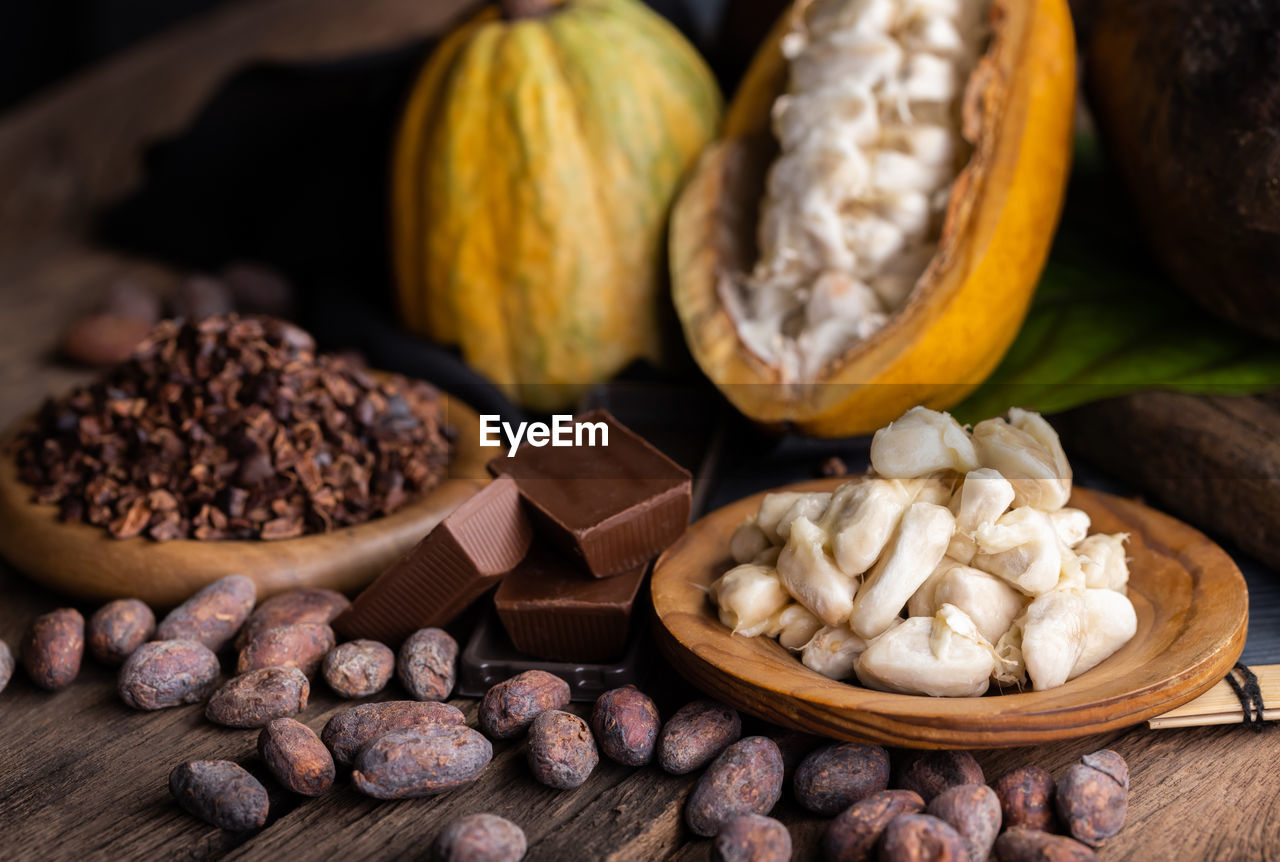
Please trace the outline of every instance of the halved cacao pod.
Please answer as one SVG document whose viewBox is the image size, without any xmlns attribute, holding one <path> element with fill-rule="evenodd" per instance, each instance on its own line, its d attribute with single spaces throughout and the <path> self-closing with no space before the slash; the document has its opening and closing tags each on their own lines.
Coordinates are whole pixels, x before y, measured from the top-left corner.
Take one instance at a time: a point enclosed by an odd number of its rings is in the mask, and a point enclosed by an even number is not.
<svg viewBox="0 0 1280 862">
<path fill-rule="evenodd" d="M 838 436 L 871 432 L 918 403 L 941 410 L 958 402 L 993 370 L 1018 331 L 1042 269 L 1056 227 L 1070 164 L 1076 79 L 1073 31 L 1066 0 L 991 0 L 989 42 L 967 82 L 962 103 L 962 134 L 973 149 L 952 187 L 936 252 L 906 301 L 880 329 L 829 361 L 810 379 L 791 380 L 747 346 L 725 306 L 719 283 L 729 274 L 750 272 L 757 256 L 755 235 L 768 167 L 780 150 L 770 131 L 770 109 L 787 84 L 788 66 L 779 46 L 789 20 L 785 14 L 755 58 L 727 112 L 723 137 L 706 151 L 674 207 L 669 237 L 674 299 L 691 352 L 705 373 L 745 415 L 764 423 L 790 423 L 813 435 Z"/>
</svg>

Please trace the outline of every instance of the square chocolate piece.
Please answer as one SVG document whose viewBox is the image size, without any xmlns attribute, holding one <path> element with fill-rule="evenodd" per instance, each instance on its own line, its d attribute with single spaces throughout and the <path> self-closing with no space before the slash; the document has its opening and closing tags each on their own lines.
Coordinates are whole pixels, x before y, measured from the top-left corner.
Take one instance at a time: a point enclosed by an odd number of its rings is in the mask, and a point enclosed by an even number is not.
<svg viewBox="0 0 1280 862">
<path fill-rule="evenodd" d="M 691 505 L 691 476 L 687 471 L 601 409 L 575 417 L 574 426 L 590 423 L 595 426 L 594 438 L 582 434 L 588 445 L 560 446 L 523 444 L 512 457 L 498 456 L 488 463 L 490 473 L 514 478 L 541 534 L 583 561 L 594 576 L 605 577 L 627 573 L 647 563 L 677 539 L 687 526 Z"/>
</svg>

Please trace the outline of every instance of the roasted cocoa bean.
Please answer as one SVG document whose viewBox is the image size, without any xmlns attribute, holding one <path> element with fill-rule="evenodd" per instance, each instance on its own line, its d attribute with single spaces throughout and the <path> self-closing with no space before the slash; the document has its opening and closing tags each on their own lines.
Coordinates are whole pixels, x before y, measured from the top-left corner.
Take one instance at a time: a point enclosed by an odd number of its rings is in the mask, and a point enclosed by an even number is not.
<svg viewBox="0 0 1280 862">
<path fill-rule="evenodd" d="M 191 323 L 197 323 L 208 318 L 222 316 L 232 313 L 235 309 L 232 295 L 228 286 L 221 280 L 212 276 L 197 274 L 183 279 L 175 288 L 169 298 L 173 317 L 182 319 Z"/>
<path fill-rule="evenodd" d="M 279 594 L 263 601 L 252 613 L 238 634 L 235 644 L 237 650 L 242 649 L 260 633 L 283 626 L 307 623 L 328 624 L 350 605 L 350 601 L 340 593 L 329 589 L 303 588 Z"/>
<path fill-rule="evenodd" d="M 772 818 L 754 813 L 733 818 L 717 833 L 712 848 L 712 862 L 789 862 L 792 854 L 792 844 L 790 834 L 785 825 Z"/>
<path fill-rule="evenodd" d="M 20 657 L 26 673 L 34 684 L 48 690 L 58 690 L 70 684 L 79 673 L 85 645 L 85 628 L 83 616 L 76 609 L 62 608 L 34 618 L 27 630 L 20 648 Z"/>
<path fill-rule="evenodd" d="M 982 769 L 970 753 L 966 751 L 945 750 L 940 751 L 914 752 L 908 755 L 893 783 L 895 787 L 914 791 L 927 803 L 947 788 L 969 784 L 986 784 Z"/>
<path fill-rule="evenodd" d="M 434 844 L 434 858 L 439 862 L 517 862 L 524 857 L 527 849 L 526 836 L 521 828 L 507 819 L 487 813 L 466 816 L 451 822 L 440 832 Z"/>
<path fill-rule="evenodd" d="M 1122 757 L 1113 751 L 1104 750 L 1083 756 L 1081 763 L 1071 766 L 1057 784 L 1055 798 L 1056 810 L 1062 824 L 1075 839 L 1093 847 L 1099 847 L 1120 831 L 1124 824 L 1127 812 L 1128 769 Z"/>
<path fill-rule="evenodd" d="M 121 314 L 104 311 L 83 316 L 72 323 L 62 336 L 60 351 L 64 357 L 74 362 L 89 366 L 111 366 L 127 361 L 151 330 L 152 322 Z"/>
<path fill-rule="evenodd" d="M 259 828 L 265 824 L 268 813 L 268 796 L 262 784 L 240 766 L 228 760 L 192 761 L 180 765 L 171 772 L 169 779 L 170 792 L 181 807 L 189 813 L 212 825 L 228 830 L 241 831 Z"/>
<path fill-rule="evenodd" d="M 563 790 L 579 787 L 585 782 L 599 762 L 597 748 L 588 724 L 576 715 L 558 710 L 548 710 L 539 714 L 529 727 L 527 743 L 527 760 L 536 780 L 552 788 Z"/>
<path fill-rule="evenodd" d="M 201 702 L 207 699 L 216 686 L 220 668 L 217 658 L 209 648 L 196 641 L 156 641 L 141 645 L 126 660 L 118 675 L 118 692 L 124 702 L 132 708 L 143 710 L 153 710 L 185 704 Z"/>
<path fill-rule="evenodd" d="M 718 702 L 709 700 L 698 700 L 685 705 L 675 712 L 662 727 L 658 741 L 658 763 L 664 771 L 673 774 L 686 774 L 707 764 L 741 737 L 741 718 L 736 710 Z"/>
<path fill-rule="evenodd" d="M 260 727 L 276 718 L 291 716 L 306 708 L 309 694 L 309 684 L 306 677 L 299 669 L 274 667 L 255 670 L 231 679 L 213 694 L 206 707 L 205 716 L 214 723 L 232 727 L 249 728 Z"/>
<path fill-rule="evenodd" d="M 828 862 L 865 862 L 872 859 L 876 845 L 888 824 L 899 815 L 921 813 L 924 809 L 924 802 L 916 792 L 904 790 L 887 790 L 873 793 L 840 813 L 829 823 L 822 840 L 822 856 Z"/>
<path fill-rule="evenodd" d="M 1055 832 L 1056 820 L 1054 810 L 1054 782 L 1048 772 L 1038 766 L 1028 765 L 1007 772 L 994 782 L 992 786 L 1000 801 L 1005 828 L 1023 827 L 1048 832 Z"/>
<path fill-rule="evenodd" d="M 321 739 L 333 754 L 336 761 L 343 765 L 352 763 L 361 748 L 374 739 L 391 731 L 419 727 L 462 725 L 465 719 L 463 713 L 452 705 L 435 702 L 401 701 L 388 701 L 357 705 L 331 717 L 321 732 Z"/>
<path fill-rule="evenodd" d="M 700 778 L 688 800 L 685 810 L 686 823 L 695 834 L 706 837 L 713 836 L 734 817 L 746 814 L 768 814 L 780 798 L 784 771 L 782 756 L 776 744 L 766 737 L 755 736 L 743 739 L 726 748 L 712 763 Z"/>
<path fill-rule="evenodd" d="M 313 676 L 324 658 L 335 645 L 335 634 L 327 624 L 315 623 L 303 623 L 283 626 L 263 631 L 252 639 L 239 653 L 237 667 L 238 674 L 269 667 L 296 667 L 309 677 Z"/>
<path fill-rule="evenodd" d="M 292 718 L 278 718 L 267 723 L 259 735 L 257 750 L 273 776 L 287 789 L 304 796 L 318 796 L 328 791 L 334 782 L 335 768 L 332 756 L 315 732 L 305 725 Z"/>
<path fill-rule="evenodd" d="M 425 628 L 414 633 L 401 644 L 397 661 L 398 678 L 413 699 L 427 701 L 442 701 L 448 698 L 455 684 L 458 644 L 448 633 L 438 628 Z"/>
<path fill-rule="evenodd" d="M 888 752 L 880 746 L 848 743 L 825 746 L 811 753 L 800 763 L 795 773 L 792 785 L 794 794 L 798 802 L 810 811 L 826 816 L 833 816 L 873 793 L 885 790 L 889 782 L 890 766 Z"/>
<path fill-rule="evenodd" d="M 156 623 L 154 614 L 146 604 L 136 599 L 120 599 L 109 603 L 98 609 L 89 620 L 87 634 L 87 645 L 92 655 L 100 662 L 117 667 L 136 649 L 151 638 L 155 631 Z"/>
<path fill-rule="evenodd" d="M 242 314 L 261 314 L 284 318 L 292 318 L 295 302 L 295 291 L 289 280 L 276 270 L 264 264 L 248 261 L 236 261 L 227 265 L 220 276 L 231 292 L 236 309 Z"/>
<path fill-rule="evenodd" d="M 1021 827 L 1006 830 L 998 839 L 994 845 L 997 862 L 1096 862 L 1097 856 L 1091 848 L 1069 837 Z"/>
<path fill-rule="evenodd" d="M 926 814 L 903 814 L 893 819 L 886 828 L 879 843 L 878 856 L 880 862 L 968 862 L 968 852 L 963 839 L 951 826 L 939 819 Z"/>
<path fill-rule="evenodd" d="M 14 668 L 14 662 L 12 653 L 7 643 L 0 640 L 0 692 L 3 692 L 12 676 Z"/>
<path fill-rule="evenodd" d="M 600 748 L 606 756 L 624 765 L 639 766 L 649 763 L 653 756 L 661 719 L 652 699 L 639 691 L 632 684 L 602 693 L 595 702 L 591 719 L 591 726 Z"/>
<path fill-rule="evenodd" d="M 232 575 L 213 582 L 170 612 L 159 625 L 156 632 L 156 640 L 197 640 L 217 653 L 236 633 L 251 613 L 256 597 L 256 586 L 252 580 L 242 575 Z"/>
<path fill-rule="evenodd" d="M 552 709 L 561 709 L 570 703 L 570 689 L 568 683 L 559 677 L 541 670 L 526 671 L 492 687 L 486 692 L 479 710 L 479 727 L 487 736 L 497 739 L 513 738 L 523 733 L 540 713 Z"/>
<path fill-rule="evenodd" d="M 942 792 L 927 804 L 926 812 L 950 825 L 963 839 L 970 862 L 986 862 L 1001 828 L 1002 818 L 1001 806 L 995 791 L 985 785 L 961 785 Z"/>
<path fill-rule="evenodd" d="M 350 699 L 368 697 L 381 691 L 388 683 L 394 670 L 396 659 L 394 652 L 387 646 L 377 641 L 362 639 L 338 645 L 325 656 L 322 668 L 323 675 L 330 688 L 341 697 Z"/>
<path fill-rule="evenodd" d="M 358 791 L 379 799 L 412 798 L 435 795 L 473 782 L 492 758 L 492 745 L 484 736 L 468 727 L 456 725 L 437 725 L 394 730 L 379 737 L 360 750 L 355 760 L 352 781 Z"/>
</svg>

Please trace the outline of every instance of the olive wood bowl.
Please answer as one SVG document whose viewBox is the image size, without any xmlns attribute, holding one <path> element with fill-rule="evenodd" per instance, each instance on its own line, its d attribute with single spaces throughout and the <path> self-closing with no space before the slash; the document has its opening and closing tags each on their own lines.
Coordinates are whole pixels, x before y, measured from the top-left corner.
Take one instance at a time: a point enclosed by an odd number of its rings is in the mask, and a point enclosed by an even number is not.
<svg viewBox="0 0 1280 862">
<path fill-rule="evenodd" d="M 1094 532 L 1127 532 L 1131 575 L 1127 592 L 1139 618 L 1136 633 L 1120 650 L 1094 668 L 1058 688 L 963 698 L 939 698 L 880 692 L 822 677 L 772 639 L 739 637 L 719 622 L 706 591 L 712 581 L 733 565 L 727 546 L 734 528 L 757 509 L 763 493 L 738 501 L 699 519 L 658 561 L 651 581 L 658 646 L 672 664 L 697 687 L 753 715 L 787 727 L 832 738 L 918 748 L 981 748 L 1028 745 L 1098 733 L 1136 724 L 1197 697 L 1226 675 L 1244 648 L 1249 598 L 1243 576 L 1225 552 L 1196 529 L 1136 502 L 1077 487 L 1070 503 L 1091 515 Z M 784 490 L 829 491 L 844 480 L 830 479 L 792 485 Z"/>
</svg>

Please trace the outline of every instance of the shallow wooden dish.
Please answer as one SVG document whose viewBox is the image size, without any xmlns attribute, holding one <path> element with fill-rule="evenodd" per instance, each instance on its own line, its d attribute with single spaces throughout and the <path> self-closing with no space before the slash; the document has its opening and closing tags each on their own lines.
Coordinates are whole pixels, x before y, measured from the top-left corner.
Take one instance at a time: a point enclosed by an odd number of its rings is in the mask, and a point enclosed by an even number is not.
<svg viewBox="0 0 1280 862">
<path fill-rule="evenodd" d="M 1241 654 L 1246 634 L 1248 596 L 1244 579 L 1228 555 L 1196 529 L 1133 501 L 1077 488 L 1071 502 L 1091 515 L 1094 532 L 1129 532 L 1130 597 L 1138 613 L 1135 637 L 1111 658 L 1055 690 L 964 698 L 936 698 L 878 692 L 826 678 L 810 670 L 772 639 L 736 637 L 718 621 L 705 589 L 732 564 L 727 548 L 732 530 L 758 507 L 762 494 L 733 503 L 699 520 L 658 560 L 652 587 L 659 647 L 675 667 L 700 688 L 749 713 L 781 725 L 833 738 L 921 748 L 979 748 L 1025 745 L 1097 733 L 1138 723 L 1190 700 L 1221 680 Z M 787 490 L 830 490 L 843 480 L 833 479 L 791 485 Z"/>
<path fill-rule="evenodd" d="M 390 515 L 329 533 L 276 541 L 214 541 L 178 540 L 160 543 L 147 538 L 113 539 L 102 527 L 58 521 L 56 506 L 31 503 L 31 488 L 18 481 L 15 461 L 7 449 L 0 458 L 0 556 L 35 582 L 71 596 L 94 601 L 133 596 L 159 608 L 177 604 L 208 583 L 229 574 L 245 574 L 256 581 L 261 598 L 295 587 L 326 587 L 350 593 L 364 586 L 487 481 L 484 466 L 490 455 L 479 447 L 479 416 L 464 403 L 441 394 L 446 423 L 456 431 L 455 448 L 446 479 L 431 492 Z"/>
</svg>

